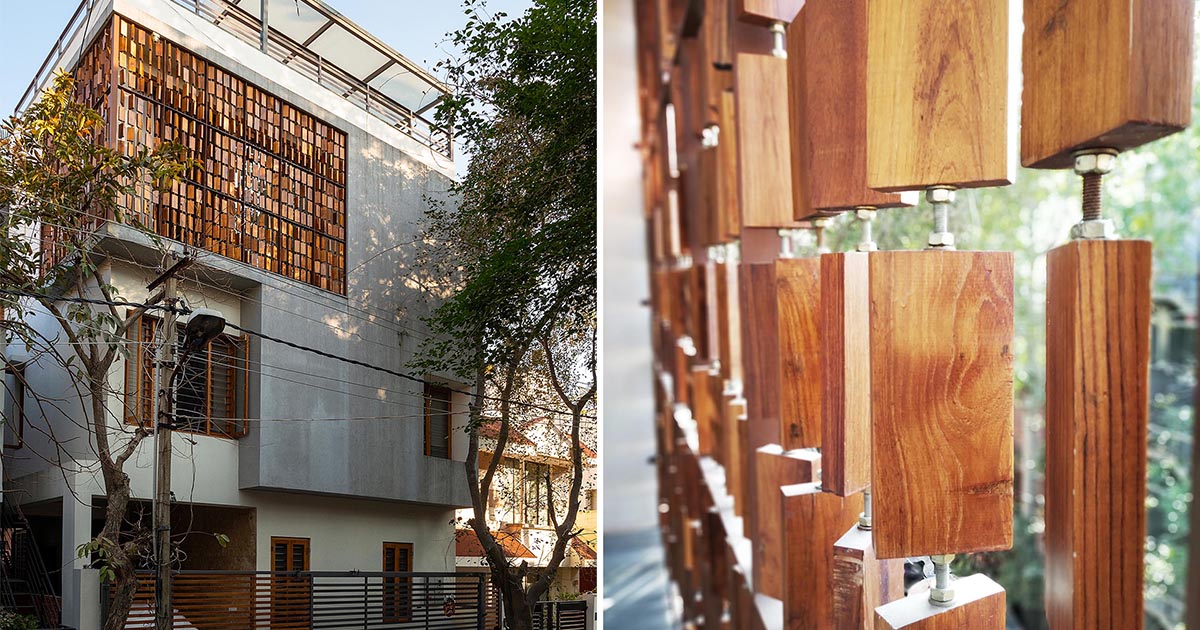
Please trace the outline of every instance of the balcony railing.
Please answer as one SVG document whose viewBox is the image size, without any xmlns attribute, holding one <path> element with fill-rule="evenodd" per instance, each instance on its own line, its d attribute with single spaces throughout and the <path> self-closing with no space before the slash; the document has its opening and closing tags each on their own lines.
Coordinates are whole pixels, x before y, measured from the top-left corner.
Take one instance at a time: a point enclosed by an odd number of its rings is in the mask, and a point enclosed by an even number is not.
<svg viewBox="0 0 1200 630">
<path fill-rule="evenodd" d="M 321 15 L 327 22 L 302 43 L 273 26 L 269 28 L 265 53 L 427 147 L 444 158 L 453 159 L 452 133 L 437 126 L 424 115 L 434 109 L 446 93 L 446 88 L 422 70 L 365 34 L 317 0 L 303 0 L 306 8 Z M 53 70 L 79 46 L 88 26 L 95 23 L 92 14 L 100 0 L 82 0 L 17 105 L 17 113 L 28 106 L 36 96 L 38 89 L 47 83 Z M 260 48 L 262 40 L 262 24 L 259 18 L 229 0 L 169 0 L 251 45 Z M 382 65 L 360 78 L 344 68 L 332 63 L 310 48 L 310 44 L 334 24 L 360 45 L 385 61 Z M 409 108 L 384 92 L 390 80 L 404 76 L 396 85 L 410 81 L 424 89 L 416 90 L 421 97 L 419 104 Z M 373 86 L 371 82 L 390 77 Z"/>
</svg>

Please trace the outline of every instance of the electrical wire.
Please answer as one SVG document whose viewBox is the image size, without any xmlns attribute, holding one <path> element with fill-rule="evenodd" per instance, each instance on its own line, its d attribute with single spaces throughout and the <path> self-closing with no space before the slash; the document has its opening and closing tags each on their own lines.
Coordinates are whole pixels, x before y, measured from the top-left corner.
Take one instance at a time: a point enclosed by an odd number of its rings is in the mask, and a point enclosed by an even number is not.
<svg viewBox="0 0 1200 630">
<path fill-rule="evenodd" d="M 402 379 L 431 386 L 443 387 L 452 392 L 491 402 L 505 403 L 558 415 L 571 416 L 572 411 L 553 408 L 540 404 L 477 393 L 451 387 L 447 387 L 443 384 L 388 368 L 327 352 L 252 330 L 226 321 L 226 326 L 252 336 L 316 355 L 395 376 Z M 60 297 L 0 288 L 0 292 L 32 298 L 99 305 L 145 307 L 186 315 L 192 313 L 190 309 L 169 306 L 73 297 Z M 580 414 L 581 418 L 596 420 L 596 416 L 588 414 Z"/>
</svg>

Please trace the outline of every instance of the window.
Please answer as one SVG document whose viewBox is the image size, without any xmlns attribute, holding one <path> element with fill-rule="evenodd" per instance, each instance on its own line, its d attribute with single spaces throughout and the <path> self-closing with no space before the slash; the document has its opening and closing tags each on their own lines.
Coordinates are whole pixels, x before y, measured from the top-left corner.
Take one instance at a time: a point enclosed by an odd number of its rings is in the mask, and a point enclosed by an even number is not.
<svg viewBox="0 0 1200 630">
<path fill-rule="evenodd" d="M 200 350 L 176 357 L 180 362 L 176 382 L 175 409 L 177 430 L 212 436 L 237 438 L 246 435 L 248 372 L 246 362 L 248 347 L 248 338 L 221 335 Z M 144 315 L 139 324 L 131 327 L 129 334 L 132 350 L 126 364 L 126 420 L 131 424 L 152 426 L 156 408 L 154 360 L 162 341 L 159 331 L 161 320 Z M 177 347 L 182 346 L 183 331 L 181 325 L 176 332 Z"/>
<path fill-rule="evenodd" d="M 524 524 L 539 527 L 550 527 L 548 505 L 548 477 L 550 473 L 550 467 L 545 464 L 526 462 L 525 467 L 524 486 L 525 490 L 524 519 Z"/>
<path fill-rule="evenodd" d="M 388 576 L 383 578 L 383 614 L 385 623 L 407 622 L 412 618 L 412 578 L 408 576 Z M 412 571 L 413 557 L 413 545 L 409 543 L 400 543 L 384 542 L 383 547 L 383 571 L 390 573 L 406 573 Z"/>
<path fill-rule="evenodd" d="M 451 392 L 448 387 L 426 384 L 424 389 L 425 411 L 425 454 L 429 456 L 449 459 L 451 450 Z"/>
<path fill-rule="evenodd" d="M 24 406 L 25 390 L 24 365 L 8 365 L 3 371 L 3 390 L 0 390 L 0 398 L 3 398 L 2 416 L 5 449 L 17 449 L 23 447 L 23 432 L 25 420 Z"/>
<path fill-rule="evenodd" d="M 310 542 L 308 538 L 271 537 L 272 569 L 276 574 L 272 577 L 271 588 L 271 617 L 272 627 L 281 628 L 308 628 L 311 595 L 309 578 L 286 574 L 309 570 Z"/>
</svg>

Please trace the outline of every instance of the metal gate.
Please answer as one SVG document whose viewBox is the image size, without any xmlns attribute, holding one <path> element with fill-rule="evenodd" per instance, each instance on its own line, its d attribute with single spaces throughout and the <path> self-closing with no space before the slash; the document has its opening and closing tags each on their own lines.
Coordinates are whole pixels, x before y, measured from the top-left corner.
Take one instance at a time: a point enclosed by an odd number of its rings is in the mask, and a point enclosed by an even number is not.
<svg viewBox="0 0 1200 630">
<path fill-rule="evenodd" d="M 588 610 L 586 601 L 578 600 L 576 601 L 546 601 L 538 602 L 534 605 L 533 616 L 533 625 L 536 630 L 586 630 Z"/>
<path fill-rule="evenodd" d="M 172 588 L 175 628 L 215 630 L 293 629 L 304 630 L 483 630 L 487 605 L 486 574 L 394 572 L 336 572 L 318 571 L 286 572 L 181 571 L 174 574 Z M 125 626 L 126 630 L 146 630 L 154 628 L 154 578 L 151 572 L 139 572 L 139 587 Z M 113 594 L 109 587 L 105 605 Z"/>
</svg>

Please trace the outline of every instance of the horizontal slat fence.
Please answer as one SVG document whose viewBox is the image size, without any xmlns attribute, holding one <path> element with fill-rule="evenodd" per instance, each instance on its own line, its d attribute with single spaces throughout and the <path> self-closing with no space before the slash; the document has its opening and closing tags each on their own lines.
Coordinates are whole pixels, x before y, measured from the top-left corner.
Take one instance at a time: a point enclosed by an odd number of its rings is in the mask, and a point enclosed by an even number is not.
<svg viewBox="0 0 1200 630">
<path fill-rule="evenodd" d="M 181 630 L 250 630 L 255 629 L 304 630 L 482 630 L 488 602 L 484 589 L 486 574 L 357 572 L 249 572 L 181 571 L 173 577 L 172 599 L 175 612 L 174 628 Z M 139 588 L 125 626 L 126 630 L 142 630 L 154 628 L 154 576 L 149 573 L 139 573 Z M 108 604 L 113 593 L 110 587 L 104 604 Z"/>
</svg>

